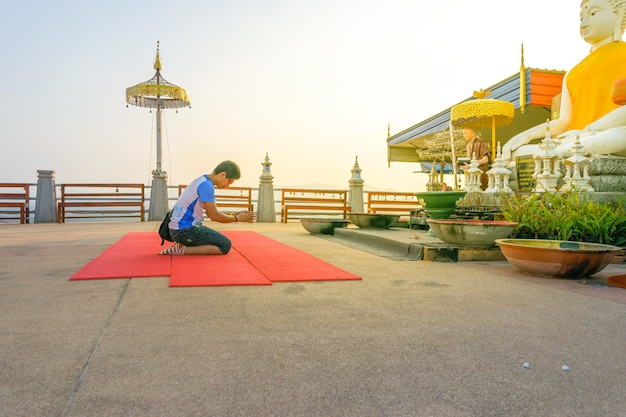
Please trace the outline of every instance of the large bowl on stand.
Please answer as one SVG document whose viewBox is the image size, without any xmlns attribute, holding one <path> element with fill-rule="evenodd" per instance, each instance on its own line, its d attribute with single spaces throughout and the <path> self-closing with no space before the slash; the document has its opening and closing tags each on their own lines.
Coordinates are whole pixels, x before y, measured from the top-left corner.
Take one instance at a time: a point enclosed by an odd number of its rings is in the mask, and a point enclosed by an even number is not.
<svg viewBox="0 0 626 417">
<path fill-rule="evenodd" d="M 495 242 L 501 249 L 503 254 L 511 264 L 523 272 L 534 276 L 565 278 L 580 278 L 592 275 L 602 270 L 610 263 L 614 256 L 622 250 L 620 247 L 595 243 L 533 239 L 499 239 Z"/>
<path fill-rule="evenodd" d="M 415 195 L 420 199 L 424 201 L 424 209 L 428 217 L 435 219 L 448 219 L 455 209 L 457 201 L 463 198 L 467 191 L 432 191 L 430 192 L 419 192 Z"/>
<path fill-rule="evenodd" d="M 465 219 L 426 219 L 435 236 L 444 242 L 457 245 L 477 247 L 493 247 L 496 243 L 496 239 L 501 239 L 509 237 L 517 225 L 515 222 Z"/>
<path fill-rule="evenodd" d="M 334 235 L 334 228 L 346 228 L 351 221 L 344 219 L 331 219 L 313 218 L 305 219 L 303 218 L 299 221 L 306 231 L 312 234 L 319 234 Z"/>
<path fill-rule="evenodd" d="M 360 228 L 371 228 L 386 229 L 390 227 L 398 222 L 400 217 L 399 215 L 393 215 L 378 213 L 349 213 L 349 217 L 351 222 Z"/>
</svg>

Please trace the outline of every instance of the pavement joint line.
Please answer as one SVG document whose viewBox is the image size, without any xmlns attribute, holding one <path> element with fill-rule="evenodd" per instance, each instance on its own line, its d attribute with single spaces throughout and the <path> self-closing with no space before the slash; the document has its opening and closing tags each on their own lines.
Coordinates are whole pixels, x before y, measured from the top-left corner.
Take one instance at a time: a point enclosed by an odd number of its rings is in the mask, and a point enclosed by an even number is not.
<svg viewBox="0 0 626 417">
<path fill-rule="evenodd" d="M 125 286 L 124 286 L 115 306 L 106 321 L 96 343 L 91 350 L 84 364 L 80 374 L 78 377 L 62 413 L 61 412 L 61 417 L 67 416 L 70 411 L 76 396 L 80 390 L 82 384 L 86 378 L 88 372 L 93 358 L 115 316 L 116 315 L 128 289 L 131 279 L 127 279 Z"/>
</svg>

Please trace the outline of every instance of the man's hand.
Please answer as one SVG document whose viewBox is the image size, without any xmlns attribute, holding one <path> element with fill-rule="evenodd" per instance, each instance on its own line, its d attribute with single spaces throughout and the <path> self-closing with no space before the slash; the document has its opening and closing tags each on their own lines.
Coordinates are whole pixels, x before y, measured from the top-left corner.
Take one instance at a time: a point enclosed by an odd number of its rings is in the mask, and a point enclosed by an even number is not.
<svg viewBox="0 0 626 417">
<path fill-rule="evenodd" d="M 256 213 L 252 211 L 244 211 L 240 212 L 235 215 L 237 219 L 238 222 L 248 222 L 253 223 L 256 219 Z"/>
</svg>

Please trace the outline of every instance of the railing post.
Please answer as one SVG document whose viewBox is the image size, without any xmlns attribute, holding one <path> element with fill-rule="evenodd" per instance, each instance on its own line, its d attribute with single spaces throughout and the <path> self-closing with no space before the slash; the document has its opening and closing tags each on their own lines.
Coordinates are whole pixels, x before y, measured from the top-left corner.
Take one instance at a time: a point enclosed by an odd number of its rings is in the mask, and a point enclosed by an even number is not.
<svg viewBox="0 0 626 417">
<path fill-rule="evenodd" d="M 35 219 L 35 223 L 57 223 L 56 193 L 55 178 L 55 171 L 49 170 L 38 170 L 38 176 L 36 198 Z"/>
<path fill-rule="evenodd" d="M 150 221 L 162 221 L 169 210 L 168 204 L 167 183 L 167 173 L 164 171 L 158 171 L 156 170 L 152 172 L 153 176 L 151 186 L 148 219 Z"/>
<path fill-rule="evenodd" d="M 349 181 L 349 202 L 350 210 L 356 213 L 360 213 L 364 212 L 364 206 L 363 189 L 364 181 L 361 176 L 361 169 L 358 163 L 358 156 L 357 156 L 353 167 L 351 171 L 352 173 L 351 179 Z"/>
<path fill-rule="evenodd" d="M 267 152 L 264 162 L 262 163 L 263 171 L 260 177 L 257 211 L 257 222 L 276 222 L 273 185 L 273 177 L 270 168 L 271 164 Z"/>
</svg>

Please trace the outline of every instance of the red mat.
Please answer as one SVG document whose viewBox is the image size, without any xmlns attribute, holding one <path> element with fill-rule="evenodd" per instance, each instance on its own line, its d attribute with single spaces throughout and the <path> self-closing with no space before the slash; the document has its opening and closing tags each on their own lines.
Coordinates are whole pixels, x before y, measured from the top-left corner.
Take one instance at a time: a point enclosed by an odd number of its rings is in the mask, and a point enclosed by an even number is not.
<svg viewBox="0 0 626 417">
<path fill-rule="evenodd" d="M 124 236 L 116 243 L 72 276 L 70 280 L 102 279 L 107 278 L 128 278 L 169 276 L 171 272 L 171 256 L 156 256 L 162 249 L 157 233 L 139 233 L 129 233 Z"/>
<path fill-rule="evenodd" d="M 170 276 L 170 287 L 200 286 L 247 285 L 269 285 L 273 282 L 332 280 L 359 280 L 360 277 L 338 268 L 311 255 L 251 231 L 228 231 L 224 233 L 233 241 L 233 249 L 225 256 L 161 256 L 156 254 L 163 249 L 157 233 L 129 233 L 70 278 L 76 280 L 116 278 L 158 277 Z"/>
<path fill-rule="evenodd" d="M 317 281 L 322 280 L 357 280 L 361 278 L 309 254 L 254 232 L 241 232 L 228 233 L 235 250 L 239 252 L 253 265 L 273 282 Z"/>
<path fill-rule="evenodd" d="M 271 281 L 266 277 L 235 250 L 231 250 L 227 255 L 219 256 L 172 256 L 172 267 L 169 287 L 202 286 L 245 285 L 272 285 Z"/>
</svg>

